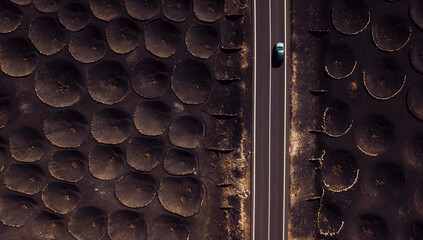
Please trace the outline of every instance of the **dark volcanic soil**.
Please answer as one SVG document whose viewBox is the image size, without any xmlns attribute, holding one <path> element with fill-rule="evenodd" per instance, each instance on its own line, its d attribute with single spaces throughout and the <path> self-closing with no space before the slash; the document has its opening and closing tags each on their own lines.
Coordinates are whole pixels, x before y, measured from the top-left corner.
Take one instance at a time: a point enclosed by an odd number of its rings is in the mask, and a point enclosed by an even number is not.
<svg viewBox="0 0 423 240">
<path fill-rule="evenodd" d="M 423 60 L 420 47 L 423 39 L 422 18 L 423 2 L 419 0 L 403 1 L 342 0 L 338 1 L 315 1 L 301 0 L 292 2 L 292 41 L 292 82 L 291 155 L 289 223 L 289 236 L 294 239 L 422 239 L 422 202 L 421 187 L 423 166 L 422 115 L 421 64 Z"/>
<path fill-rule="evenodd" d="M 249 236 L 249 206 L 250 170 L 251 62 L 251 6 L 243 1 L 116 0 L 0 0 L 0 185 L 0 240 L 66 239 L 91 240 L 100 239 L 243 239 Z"/>
</svg>

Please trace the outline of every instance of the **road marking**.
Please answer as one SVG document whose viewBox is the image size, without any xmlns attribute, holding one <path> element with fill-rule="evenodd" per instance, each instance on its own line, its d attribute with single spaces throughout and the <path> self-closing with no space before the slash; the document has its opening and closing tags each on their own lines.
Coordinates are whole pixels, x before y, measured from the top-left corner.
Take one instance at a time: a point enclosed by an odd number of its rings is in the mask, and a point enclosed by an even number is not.
<svg viewBox="0 0 423 240">
<path fill-rule="evenodd" d="M 268 235 L 267 239 L 270 240 L 271 223 L 271 168 L 271 125 L 271 116 L 272 108 L 271 110 L 272 104 L 272 66 L 271 62 L 272 48 L 272 0 L 269 0 L 269 49 L 270 53 L 269 58 L 270 56 L 269 71 L 269 107 L 268 105 L 269 111 L 269 116 L 268 114 L 269 120 L 269 136 L 268 143 L 269 147 L 268 152 L 268 168 L 269 166 L 268 173 L 268 231 L 267 235 Z"/>
<path fill-rule="evenodd" d="M 257 22 L 256 5 L 257 7 L 256 1 L 258 0 L 253 0 L 254 5 L 253 8 L 253 16 L 254 34 L 253 39 L 254 37 L 253 49 L 254 47 L 253 66 L 253 89 L 254 87 L 253 94 L 253 149 L 253 170 L 252 168 L 253 174 L 253 192 L 252 190 L 253 196 L 252 203 L 253 207 L 252 220 L 252 240 L 255 240 L 255 229 L 256 207 L 256 175 L 255 177 L 256 171 L 256 100 L 256 79 L 257 57 L 257 48 L 256 44 L 257 40 L 256 34 L 257 36 Z"/>
<path fill-rule="evenodd" d="M 286 183 L 287 174 L 289 174 L 286 167 L 287 167 L 287 123 L 288 125 L 287 118 L 287 102 L 288 98 L 287 91 L 288 84 L 286 83 L 288 82 L 287 75 L 287 62 L 289 51 L 288 53 L 287 31 L 287 27 L 288 15 L 290 11 L 288 11 L 287 6 L 287 0 L 284 0 L 284 38 L 285 50 L 284 73 L 284 145 L 283 150 L 284 148 L 284 154 L 283 158 L 284 162 L 283 191 L 283 227 L 282 231 L 283 235 L 282 239 L 285 240 L 286 222 L 285 218 L 286 196 L 286 192 L 287 188 Z"/>
</svg>

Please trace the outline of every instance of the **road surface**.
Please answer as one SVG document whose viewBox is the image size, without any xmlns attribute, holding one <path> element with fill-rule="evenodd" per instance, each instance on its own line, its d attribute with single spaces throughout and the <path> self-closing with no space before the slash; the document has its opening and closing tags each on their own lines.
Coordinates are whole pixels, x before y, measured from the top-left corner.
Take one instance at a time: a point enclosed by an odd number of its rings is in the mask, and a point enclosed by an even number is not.
<svg viewBox="0 0 423 240">
<path fill-rule="evenodd" d="M 286 177 L 284 173 L 287 165 L 286 160 L 286 124 L 286 96 L 285 92 L 286 86 L 286 62 L 278 68 L 271 68 L 271 50 L 276 42 L 284 42 L 289 56 L 289 44 L 285 39 L 286 20 L 288 16 L 285 12 L 287 0 L 276 0 L 260 1 L 256 0 L 254 4 L 254 45 L 255 49 L 253 86 L 254 90 L 253 117 L 254 122 L 253 139 L 254 156 L 253 161 L 253 204 L 252 239 L 265 240 L 287 239 L 285 229 L 285 189 Z"/>
</svg>

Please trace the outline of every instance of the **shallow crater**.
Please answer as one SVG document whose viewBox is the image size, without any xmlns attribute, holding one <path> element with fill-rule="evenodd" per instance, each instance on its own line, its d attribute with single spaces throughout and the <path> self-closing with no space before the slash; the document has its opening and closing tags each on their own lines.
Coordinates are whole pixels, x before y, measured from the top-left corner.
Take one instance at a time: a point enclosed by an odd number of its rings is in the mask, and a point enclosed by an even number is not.
<svg viewBox="0 0 423 240">
<path fill-rule="evenodd" d="M 41 134 L 36 130 L 32 128 L 28 127 L 24 127 L 19 129 L 12 133 L 9 140 L 10 150 L 12 156 L 15 160 L 23 162 L 34 162 L 40 160 L 43 155 L 45 151 L 44 140 Z"/>
<path fill-rule="evenodd" d="M 113 240 L 136 240 L 145 239 L 146 233 L 146 224 L 141 214 L 133 211 L 127 210 L 118 210 L 110 214 L 108 220 L 108 224 L 107 228 L 109 237 Z"/>
<path fill-rule="evenodd" d="M 2 41 L 2 44 L 0 44 L 0 66 L 2 71 L 6 74 L 13 77 L 22 77 L 26 76 L 30 74 L 35 70 L 37 62 L 37 57 L 36 52 L 34 49 L 26 39 L 18 37 L 12 37 Z"/>
<path fill-rule="evenodd" d="M 174 216 L 165 215 L 158 218 L 149 224 L 147 230 L 147 240 L 160 240 L 164 239 L 181 240 L 188 240 L 190 235 L 188 227 L 182 220 Z"/>
<path fill-rule="evenodd" d="M 422 83 L 418 83 L 413 85 L 413 87 L 409 89 L 407 97 L 407 105 L 409 110 L 413 116 L 423 121 L 423 85 Z"/>
<path fill-rule="evenodd" d="M 412 29 L 407 25 L 405 20 L 395 15 L 385 15 L 373 23 L 372 32 L 372 38 L 375 44 L 379 49 L 384 51 L 391 52 L 397 51 L 403 48 L 408 42 L 410 40 Z"/>
<path fill-rule="evenodd" d="M 79 36 L 75 36 L 71 38 L 69 46 L 69 51 L 73 58 L 80 62 L 85 63 L 92 63 L 97 61 L 103 58 L 106 54 L 107 49 L 106 44 L 102 31 L 98 28 L 90 24 L 84 31 L 83 29 L 83 34 Z M 94 74 L 96 73 L 94 70 Z"/>
<path fill-rule="evenodd" d="M 66 214 L 73 211 L 76 208 L 80 198 L 81 193 L 79 189 L 75 186 L 67 183 L 55 182 L 51 182 L 43 189 L 42 196 L 42 200 L 45 206 L 49 209 L 58 214 Z"/>
<path fill-rule="evenodd" d="M 141 32 L 137 24 L 129 19 L 121 18 L 111 20 L 106 30 L 106 37 L 108 44 L 112 50 L 114 52 L 118 54 L 125 54 L 130 52 L 138 47 L 139 42 L 139 36 Z"/>
<path fill-rule="evenodd" d="M 4 128 L 9 122 L 13 120 L 16 114 L 16 110 L 14 105 L 11 100 L 11 99 L 8 95 L 0 93 L 0 129 Z"/>
<path fill-rule="evenodd" d="M 115 61 L 105 61 L 96 64 L 92 66 L 87 70 L 86 77 L 87 81 L 88 91 L 92 98 L 96 101 L 107 105 L 111 105 L 117 103 L 121 101 L 125 98 L 128 93 L 129 87 L 129 74 L 125 68 L 119 62 Z"/>
<path fill-rule="evenodd" d="M 390 121 L 384 117 L 380 115 L 373 114 L 366 117 L 361 120 L 356 129 L 355 134 L 355 141 L 359 150 L 367 155 L 372 156 L 377 156 L 387 151 L 395 142 L 395 136 L 394 127 Z"/>
<path fill-rule="evenodd" d="M 396 200 L 402 196 L 403 189 L 406 183 L 405 174 L 403 168 L 399 165 L 395 163 L 389 162 L 380 162 L 375 165 L 371 171 L 370 180 L 366 184 L 366 189 L 368 190 L 368 194 L 374 197 L 380 197 L 389 200 Z"/>
<path fill-rule="evenodd" d="M 189 59 L 185 59 L 177 63 L 173 71 L 171 81 L 171 85 L 172 89 L 176 95 L 183 103 L 188 104 L 199 104 L 205 101 L 209 97 L 211 89 L 211 83 L 213 79 L 212 74 L 206 64 L 197 60 Z"/>
<path fill-rule="evenodd" d="M 328 136 L 335 137 L 340 137 L 348 133 L 351 128 L 353 124 L 352 116 L 350 108 L 347 104 L 341 101 L 332 101 L 325 111 L 323 115 L 323 127 L 324 131 Z"/>
<path fill-rule="evenodd" d="M 337 192 L 345 191 L 349 189 L 358 181 L 359 173 L 356 160 L 352 152 L 348 150 L 340 149 L 331 152 L 325 155 L 323 163 L 322 174 L 322 179 L 324 184 L 328 189 L 332 191 Z"/>
<path fill-rule="evenodd" d="M 132 71 L 132 85 L 135 91 L 141 96 L 147 98 L 156 98 L 161 96 L 167 93 L 169 87 L 169 83 L 170 73 L 169 68 L 163 63 L 159 61 L 152 58 L 145 58 L 138 62 Z"/>
<path fill-rule="evenodd" d="M 67 233 L 66 227 L 62 218 L 56 215 L 46 211 L 41 211 L 35 215 L 30 227 L 32 235 L 39 239 L 61 239 Z"/>
<path fill-rule="evenodd" d="M 59 23 L 56 19 L 49 17 L 39 17 L 34 20 L 31 25 L 30 31 L 28 36 L 30 40 L 35 47 L 41 54 L 49 56 L 54 54 L 60 51 L 67 43 L 67 35 L 65 30 Z"/>
<path fill-rule="evenodd" d="M 101 209 L 91 206 L 84 206 L 86 207 L 79 208 L 72 216 L 68 224 L 68 230 L 76 239 L 81 240 L 86 240 L 103 239 L 106 234 L 106 215 Z"/>
<path fill-rule="evenodd" d="M 217 31 L 213 26 L 209 25 L 202 24 L 198 24 L 191 27 L 188 32 L 186 36 L 185 41 L 188 51 L 194 56 L 199 58 L 206 59 L 212 56 L 218 49 L 219 39 Z"/>
<path fill-rule="evenodd" d="M 162 0 L 163 12 L 164 16 L 168 19 L 177 22 L 181 22 L 185 20 L 188 16 L 192 8 L 191 4 L 192 5 L 190 0 L 176 0 L 178 1 L 170 0 Z"/>
<path fill-rule="evenodd" d="M 171 23 L 160 19 L 151 21 L 147 24 L 145 28 L 145 32 L 144 36 L 146 49 L 154 55 L 161 58 L 168 58 L 176 53 L 178 47 L 181 40 L 181 32 L 177 26 L 177 25 Z"/>
<path fill-rule="evenodd" d="M 344 217 L 341 211 L 337 205 L 331 202 L 327 203 L 323 200 L 319 209 L 318 216 L 318 226 L 320 234 L 321 234 L 325 236 L 333 236 L 339 233 L 342 229 L 344 225 Z"/>
<path fill-rule="evenodd" d="M 145 0 L 141 1 L 137 0 L 125 0 L 125 3 L 126 9 L 129 15 L 135 19 L 143 21 L 143 20 L 147 20 L 152 18 L 156 15 L 157 15 L 160 10 L 160 0 Z"/>
<path fill-rule="evenodd" d="M 194 12 L 196 16 L 200 21 L 209 22 L 214 22 L 221 18 L 223 16 L 224 4 L 224 0 L 195 0 L 193 1 L 194 7 Z"/>
<path fill-rule="evenodd" d="M 137 106 L 137 107 L 133 117 L 134 119 L 134 123 L 138 131 L 142 134 L 150 136 L 156 136 L 161 134 L 166 131 L 170 117 L 170 108 L 164 102 L 160 101 L 146 101 Z"/>
<path fill-rule="evenodd" d="M 150 204 L 153 200 L 156 194 L 157 188 L 157 184 L 154 178 L 150 175 L 136 172 L 129 172 L 122 177 L 116 185 L 115 191 L 115 195 L 119 202 L 128 207 L 133 208 L 139 208 L 144 207 Z"/>
<path fill-rule="evenodd" d="M 91 125 L 91 132 L 93 136 L 99 143 L 110 144 L 119 144 L 123 142 L 128 138 L 131 124 L 128 114 L 118 109 L 112 108 L 101 110 L 94 115 Z"/>
<path fill-rule="evenodd" d="M 44 120 L 44 124 L 43 128 L 45 137 L 54 145 L 60 147 L 69 147 L 76 148 L 82 144 L 89 133 L 88 121 L 84 118 L 82 114 L 73 110 L 65 110 L 63 111 L 59 111 L 52 114 Z"/>
<path fill-rule="evenodd" d="M 125 157 L 123 151 L 119 148 L 115 146 L 111 145 L 97 145 L 90 151 L 89 158 L 89 169 L 92 175 L 97 178 L 101 180 L 110 180 L 114 179 L 118 177 L 122 174 L 124 167 L 124 161 Z"/>
<path fill-rule="evenodd" d="M 418 72 L 423 73 L 423 44 L 415 43 L 410 49 L 410 60 L 411 64 Z"/>
<path fill-rule="evenodd" d="M 37 204 L 32 198 L 24 196 L 16 195 L 5 195 L 0 197 L 0 221 L 5 225 L 11 227 L 21 227 L 25 225 L 31 218 L 34 213 Z"/>
<path fill-rule="evenodd" d="M 337 45 L 333 46 L 331 50 L 327 52 L 325 59 L 325 70 L 327 74 L 331 77 L 335 79 L 342 79 L 352 75 L 356 67 L 357 63 L 356 59 L 352 50 L 352 49 L 347 46 L 342 44 L 343 45 Z"/>
<path fill-rule="evenodd" d="M 44 172 L 41 167 L 35 164 L 30 164 L 12 164 L 6 171 L 4 177 L 4 183 L 7 188 L 13 191 L 29 195 L 33 195 L 41 191 L 44 186 L 45 182 L 45 176 Z"/>
<path fill-rule="evenodd" d="M 200 143 L 203 138 L 205 130 L 205 126 L 201 121 L 194 117 L 188 116 L 181 116 L 174 120 L 169 129 L 169 138 L 171 143 L 177 146 L 190 149 L 198 147 Z"/>
<path fill-rule="evenodd" d="M 359 0 L 350 0 L 346 1 L 339 1 L 335 3 L 335 7 L 332 10 L 332 23 L 335 29 L 340 32 L 347 35 L 354 35 L 359 33 L 363 31 L 367 27 L 370 22 L 370 13 L 367 8 L 364 2 Z"/>
<path fill-rule="evenodd" d="M 21 6 L 28 5 L 34 1 L 32 0 L 9 0 L 12 2 L 18 5 L 23 5 Z"/>
<path fill-rule="evenodd" d="M 0 3 L 0 19 L 2 19 L 2 21 L 0 21 L 0 33 L 8 33 L 12 32 L 18 28 L 21 25 L 23 12 L 16 6 L 6 1 L 4 1 Z"/>
<path fill-rule="evenodd" d="M 366 89 L 369 94 L 374 98 L 380 100 L 388 100 L 392 98 L 398 94 L 403 88 L 405 84 L 406 80 L 406 75 L 395 60 L 387 57 L 383 57 L 374 60 L 372 64 L 365 68 L 363 72 L 363 82 Z"/>
<path fill-rule="evenodd" d="M 353 235 L 352 234 L 353 239 L 372 239 L 376 240 L 389 239 L 390 230 L 385 219 L 377 215 L 371 214 L 364 214 L 354 219 L 355 231 Z"/>
<path fill-rule="evenodd" d="M 153 169 L 158 166 L 161 162 L 164 156 L 164 143 L 160 140 L 155 138 L 147 137 L 140 137 L 131 140 L 126 150 L 126 158 L 129 165 L 135 169 L 139 171 L 149 171 Z"/>
<path fill-rule="evenodd" d="M 39 99 L 43 102 L 54 107 L 68 107 L 73 105 L 78 102 L 82 94 L 83 80 L 78 68 L 72 63 L 68 61 L 56 59 L 56 60 L 47 62 L 37 71 L 35 79 L 35 91 Z"/>
<path fill-rule="evenodd" d="M 46 13 L 51 13 L 58 12 L 60 9 L 63 1 L 61 0 L 34 0 L 34 4 L 35 8 L 41 12 Z"/>
<path fill-rule="evenodd" d="M 76 2 L 66 2 L 59 12 L 58 15 L 59 22 L 68 30 L 73 31 L 79 31 L 83 29 L 87 26 L 90 21 L 90 14 L 88 9 L 83 4 Z"/>
<path fill-rule="evenodd" d="M 202 184 L 196 179 L 192 177 L 167 177 L 162 179 L 158 193 L 158 197 L 160 202 L 165 209 L 170 212 L 179 215 L 183 217 L 189 217 L 199 212 L 204 198 L 204 190 Z"/>
<path fill-rule="evenodd" d="M 120 16 L 122 11 L 123 7 L 120 0 L 89 0 L 89 3 L 90 9 L 93 15 L 100 20 L 109 21 L 116 18 Z"/>
<path fill-rule="evenodd" d="M 197 161 L 195 156 L 193 152 L 186 150 L 178 148 L 174 148 L 169 151 L 168 152 L 164 160 L 163 165 L 164 169 L 170 174 L 177 175 L 186 175 L 194 173 L 196 169 Z"/>
<path fill-rule="evenodd" d="M 60 150 L 53 153 L 53 154 L 49 162 L 48 167 L 50 174 L 57 179 L 70 182 L 76 182 L 80 180 L 83 176 L 86 170 L 86 159 L 84 155 L 78 151 L 74 150 Z"/>
<path fill-rule="evenodd" d="M 410 2 L 409 11 L 411 18 L 416 25 L 421 29 L 423 29 L 423 1 L 421 0 L 411 0 Z"/>
</svg>

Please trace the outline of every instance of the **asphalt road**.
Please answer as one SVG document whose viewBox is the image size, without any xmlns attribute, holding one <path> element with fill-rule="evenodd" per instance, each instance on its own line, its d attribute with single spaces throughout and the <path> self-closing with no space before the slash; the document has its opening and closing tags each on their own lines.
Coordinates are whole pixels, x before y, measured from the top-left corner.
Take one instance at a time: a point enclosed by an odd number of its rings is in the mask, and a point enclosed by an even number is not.
<svg viewBox="0 0 423 240">
<path fill-rule="evenodd" d="M 285 42 L 285 0 L 270 0 L 268 1 L 255 1 L 254 10 L 255 18 L 255 60 L 254 83 L 254 151 L 253 204 L 252 239 L 261 240 L 286 239 L 284 220 L 285 210 L 285 187 L 286 145 L 286 124 L 285 74 L 286 62 L 278 68 L 271 68 L 271 50 L 276 42 Z"/>
</svg>

